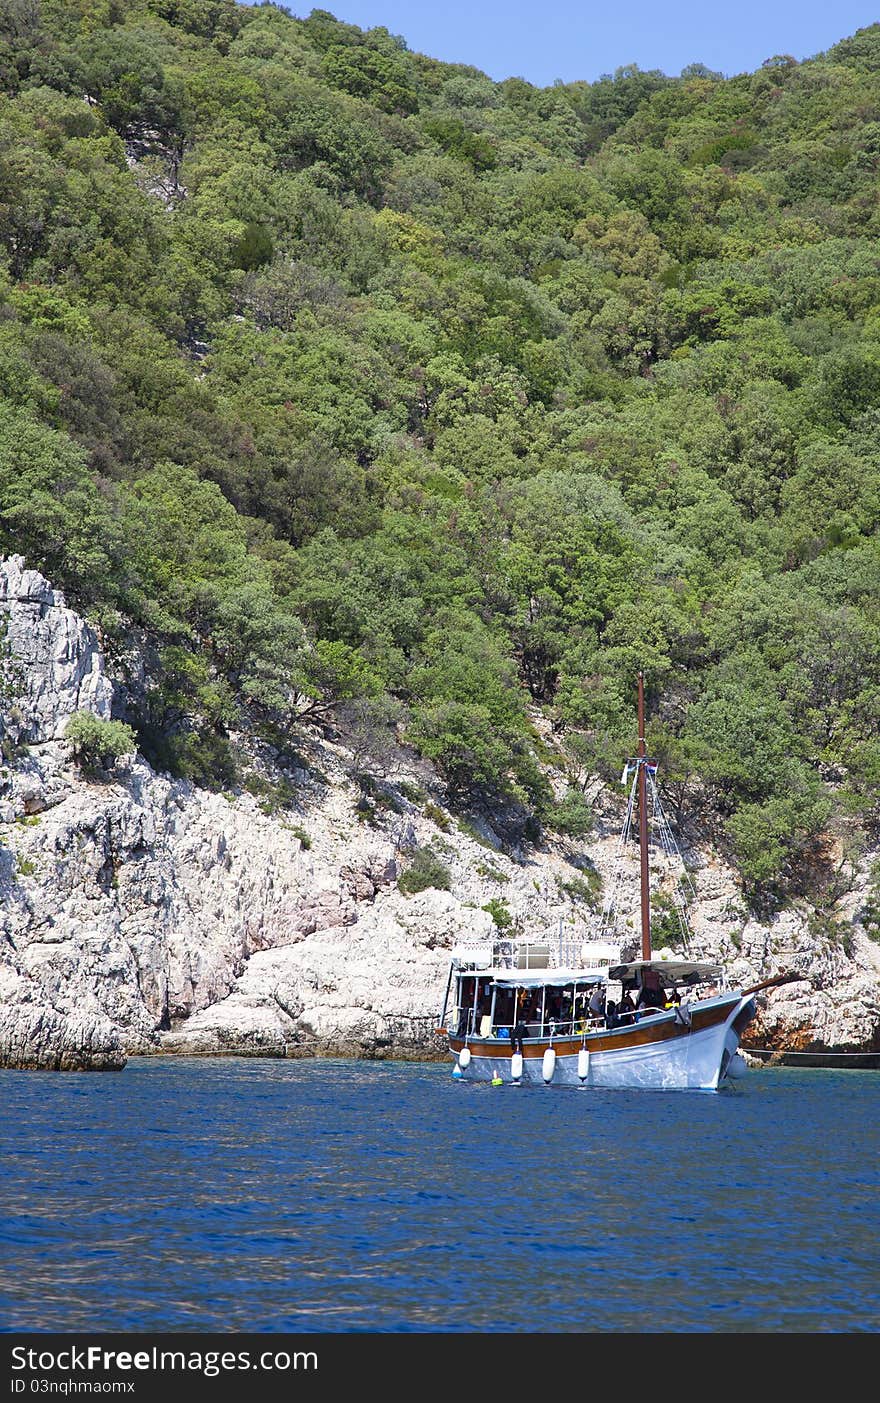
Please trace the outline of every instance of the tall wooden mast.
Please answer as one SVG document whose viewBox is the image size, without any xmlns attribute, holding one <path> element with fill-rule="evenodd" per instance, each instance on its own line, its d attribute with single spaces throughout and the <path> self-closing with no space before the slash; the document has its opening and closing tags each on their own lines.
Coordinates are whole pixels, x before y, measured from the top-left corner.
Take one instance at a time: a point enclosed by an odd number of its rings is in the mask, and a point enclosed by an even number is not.
<svg viewBox="0 0 880 1403">
<path fill-rule="evenodd" d="M 644 961 L 652 959 L 648 846 L 647 789 L 644 690 L 643 674 L 640 670 L 638 677 L 638 791 L 640 860 L 641 920 L 641 954 Z"/>
</svg>

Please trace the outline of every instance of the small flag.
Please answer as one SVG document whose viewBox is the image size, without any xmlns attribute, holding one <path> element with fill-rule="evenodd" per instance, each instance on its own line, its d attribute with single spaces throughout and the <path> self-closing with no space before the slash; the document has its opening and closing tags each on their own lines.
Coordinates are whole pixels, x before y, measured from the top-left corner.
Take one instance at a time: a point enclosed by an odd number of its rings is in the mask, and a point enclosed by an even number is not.
<svg viewBox="0 0 880 1403">
<path fill-rule="evenodd" d="M 651 762 L 649 761 L 646 763 L 647 773 L 652 775 L 656 774 L 658 766 L 656 762 Z"/>
<path fill-rule="evenodd" d="M 623 787 L 627 784 L 628 776 L 630 768 L 628 762 L 624 767 L 621 778 L 621 783 Z"/>
</svg>

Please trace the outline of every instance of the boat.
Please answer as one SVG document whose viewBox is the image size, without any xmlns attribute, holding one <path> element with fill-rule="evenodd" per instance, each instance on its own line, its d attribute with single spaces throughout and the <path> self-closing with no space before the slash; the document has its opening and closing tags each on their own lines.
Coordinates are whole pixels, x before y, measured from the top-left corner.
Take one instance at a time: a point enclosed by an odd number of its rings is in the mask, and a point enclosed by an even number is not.
<svg viewBox="0 0 880 1403">
<path fill-rule="evenodd" d="M 595 1088 L 716 1091 L 748 1073 L 740 1045 L 744 1031 L 756 1015 L 756 994 L 799 977 L 787 972 L 746 988 L 728 988 L 723 965 L 652 946 L 650 846 L 661 846 L 667 858 L 676 856 L 682 873 L 668 907 L 674 907 L 685 952 L 692 943 L 687 918 L 688 878 L 661 804 L 656 781 L 657 766 L 648 756 L 645 738 L 644 677 L 638 673 L 638 754 L 626 764 L 622 783 L 629 786 L 627 810 L 619 840 L 616 872 L 596 938 L 576 944 L 562 934 L 527 940 L 499 935 L 494 941 L 453 949 L 438 1035 L 446 1039 L 455 1077 L 467 1082 Z M 621 957 L 627 936 L 621 934 L 618 904 L 622 872 L 638 828 L 640 945 Z"/>
</svg>

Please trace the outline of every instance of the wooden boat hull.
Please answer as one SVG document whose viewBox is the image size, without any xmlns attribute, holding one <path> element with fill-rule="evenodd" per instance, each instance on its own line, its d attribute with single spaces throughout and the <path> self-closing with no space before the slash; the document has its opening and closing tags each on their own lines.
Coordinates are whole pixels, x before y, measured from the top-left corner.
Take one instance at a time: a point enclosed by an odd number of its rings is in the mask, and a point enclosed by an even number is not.
<svg viewBox="0 0 880 1403">
<path fill-rule="evenodd" d="M 670 1011 L 649 1016 L 634 1024 L 573 1038 L 525 1039 L 523 1046 L 521 1083 L 530 1085 L 577 1086 L 599 1089 L 717 1090 L 743 1061 L 736 1057 L 742 1033 L 756 1012 L 752 994 L 733 993 L 688 1005 L 689 1023 Z M 459 1057 L 466 1044 L 464 1038 L 449 1036 L 449 1048 L 456 1061 L 456 1072 L 464 1081 L 514 1083 L 510 1042 L 488 1038 L 471 1038 L 466 1041 L 470 1056 L 461 1067 Z M 548 1084 L 545 1054 L 552 1047 L 556 1057 Z M 581 1050 L 590 1053 L 585 1077 Z"/>
</svg>

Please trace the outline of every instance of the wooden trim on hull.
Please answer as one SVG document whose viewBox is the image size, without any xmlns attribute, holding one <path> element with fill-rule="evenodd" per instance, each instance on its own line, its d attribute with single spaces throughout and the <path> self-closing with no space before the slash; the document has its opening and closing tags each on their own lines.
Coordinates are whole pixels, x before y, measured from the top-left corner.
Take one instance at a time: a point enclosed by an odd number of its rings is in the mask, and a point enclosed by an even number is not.
<svg viewBox="0 0 880 1403">
<path fill-rule="evenodd" d="M 732 1022 L 731 1026 L 737 1037 L 740 1041 L 744 1032 L 749 1023 L 755 1018 L 756 1012 L 756 1005 L 754 997 L 751 997 L 735 1017 Z"/>
<path fill-rule="evenodd" d="M 674 1013 L 670 1011 L 661 1019 L 648 1018 L 639 1023 L 609 1031 L 590 1033 L 580 1037 L 528 1039 L 523 1040 L 523 1055 L 525 1059 L 541 1059 L 545 1051 L 552 1046 L 558 1057 L 576 1056 L 583 1046 L 591 1053 L 617 1051 L 689 1037 L 694 1033 L 723 1024 L 729 1019 L 732 1010 L 741 1000 L 741 995 L 737 994 L 709 1007 L 693 1009 L 689 1026 L 676 1021 Z M 509 1054 L 509 1039 L 492 1039 L 470 1038 L 466 1042 L 473 1057 L 495 1058 Z M 738 1014 L 732 1026 L 739 1035 L 754 1015 L 754 1001 L 752 1000 Z M 465 1045 L 464 1037 L 449 1035 L 449 1050 L 456 1055 Z"/>
</svg>

